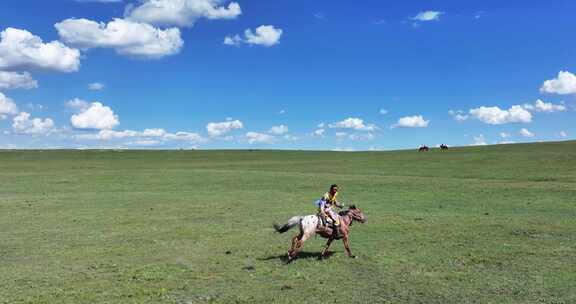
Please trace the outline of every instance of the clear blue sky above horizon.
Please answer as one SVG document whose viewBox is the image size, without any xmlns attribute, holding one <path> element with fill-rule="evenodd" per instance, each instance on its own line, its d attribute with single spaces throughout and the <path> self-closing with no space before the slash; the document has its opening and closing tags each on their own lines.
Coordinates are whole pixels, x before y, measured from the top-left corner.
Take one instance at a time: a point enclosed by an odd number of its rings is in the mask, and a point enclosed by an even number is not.
<svg viewBox="0 0 576 304">
<path fill-rule="evenodd" d="M 193 0 L 159 0 L 163 2 L 205 3 L 230 12 L 228 16 L 216 16 L 209 10 L 188 12 L 188 25 L 137 16 L 136 12 L 151 1 L 6 0 L 0 12 L 0 30 L 3 34 L 0 44 L 0 75 L 28 75 L 28 80 L 0 79 L 0 148 L 167 148 L 244 149 L 387 150 L 439 144 L 459 145 L 564 140 L 575 139 L 576 81 L 576 41 L 571 38 L 576 22 L 576 3 L 572 1 L 312 1 L 291 0 L 269 1 L 237 0 L 241 13 L 231 11 L 229 1 Z M 142 31 L 125 33 L 117 37 L 103 29 L 115 18 L 159 31 L 177 28 L 183 45 L 152 56 L 134 53 L 165 41 L 130 41 L 130 35 L 141 35 Z M 36 44 L 18 44 L 6 34 L 8 28 L 23 30 L 41 39 L 43 44 L 59 40 L 62 48 L 78 50 L 78 67 L 63 71 L 58 58 L 45 59 L 42 48 L 26 54 Z M 101 29 L 82 27 L 79 17 L 101 23 Z M 67 29 L 75 35 L 66 35 L 56 25 L 70 19 Z M 260 34 L 256 29 L 263 25 L 271 25 L 270 32 Z M 224 37 L 238 37 L 233 45 L 224 43 Z M 253 40 L 244 32 L 248 29 L 257 36 Z"/>
</svg>

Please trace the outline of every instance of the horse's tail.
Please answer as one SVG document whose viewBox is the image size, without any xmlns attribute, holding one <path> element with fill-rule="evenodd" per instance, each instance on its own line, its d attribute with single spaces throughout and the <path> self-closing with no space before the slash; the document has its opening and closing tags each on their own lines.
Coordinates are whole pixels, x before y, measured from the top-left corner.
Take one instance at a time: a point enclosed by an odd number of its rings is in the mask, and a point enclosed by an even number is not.
<svg viewBox="0 0 576 304">
<path fill-rule="evenodd" d="M 286 224 L 282 225 L 277 224 L 273 224 L 274 229 L 278 232 L 281 233 L 283 233 L 300 224 L 300 222 L 303 217 L 301 216 L 295 216 L 291 218 L 290 218 Z"/>
</svg>

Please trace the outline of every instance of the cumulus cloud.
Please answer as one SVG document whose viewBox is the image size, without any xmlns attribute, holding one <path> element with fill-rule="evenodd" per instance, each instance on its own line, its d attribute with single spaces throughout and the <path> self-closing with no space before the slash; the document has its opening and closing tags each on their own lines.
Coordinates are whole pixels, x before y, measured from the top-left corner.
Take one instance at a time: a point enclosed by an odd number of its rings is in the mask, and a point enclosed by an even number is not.
<svg viewBox="0 0 576 304">
<path fill-rule="evenodd" d="M 480 136 L 473 137 L 473 143 L 469 145 L 474 146 L 478 146 L 487 145 L 485 138 L 483 134 L 478 135 Z"/>
<path fill-rule="evenodd" d="M 32 89 L 38 87 L 37 81 L 33 79 L 31 75 L 27 72 L 20 73 L 18 72 L 12 72 L 0 71 L 0 89 L 8 90 L 11 89 Z"/>
<path fill-rule="evenodd" d="M 97 82 L 93 82 L 95 83 L 91 83 L 88 85 L 88 89 L 94 91 L 99 91 L 104 89 L 105 87 L 105 85 L 101 83 Z"/>
<path fill-rule="evenodd" d="M 528 123 L 532 121 L 532 114 L 521 106 L 515 105 L 507 110 L 503 110 L 496 106 L 492 107 L 488 107 L 482 106 L 478 108 L 472 109 L 468 112 L 471 116 L 487 124 L 496 125 L 504 124 L 509 123 Z"/>
<path fill-rule="evenodd" d="M 566 107 L 564 105 L 560 104 L 554 104 L 545 102 L 539 99 L 533 104 L 525 104 L 523 107 L 528 110 L 532 111 L 549 113 L 566 111 Z"/>
<path fill-rule="evenodd" d="M 552 79 L 544 81 L 544 82 L 540 90 L 543 93 L 560 94 L 564 95 L 565 94 L 576 94 L 576 75 L 573 74 L 567 71 L 559 71 L 557 78 Z"/>
<path fill-rule="evenodd" d="M 242 122 L 239 120 L 227 120 L 229 121 L 221 122 L 211 122 L 207 124 L 206 128 L 209 136 L 212 137 L 218 137 L 230 132 L 231 131 L 237 129 L 241 129 L 244 127 Z"/>
<path fill-rule="evenodd" d="M 80 129 L 111 129 L 115 127 L 119 124 L 119 118 L 114 113 L 110 107 L 106 106 L 99 102 L 92 102 L 88 108 L 82 109 L 79 114 L 72 115 L 70 120 L 73 127 Z"/>
<path fill-rule="evenodd" d="M 388 114 L 388 110 L 382 108 L 382 109 L 379 110 L 379 114 L 384 115 Z"/>
<path fill-rule="evenodd" d="M 450 109 L 448 113 L 453 117 L 454 121 L 455 120 L 458 122 L 462 122 L 468 119 L 469 117 L 468 115 L 464 114 L 464 112 L 460 110 L 455 111 Z"/>
<path fill-rule="evenodd" d="M 435 21 L 439 20 L 441 15 L 445 13 L 442 13 L 444 12 L 428 10 L 430 11 L 423 11 L 417 14 L 416 16 L 412 17 L 412 20 L 416 21 L 425 22 L 431 21 Z"/>
<path fill-rule="evenodd" d="M 117 53 L 130 56 L 148 58 L 158 58 L 179 53 L 184 43 L 182 39 L 178 28 L 169 28 L 164 30 L 156 28 L 151 25 L 117 18 L 108 23 L 100 23 L 86 19 L 78 19 L 70 18 L 54 25 L 63 41 L 70 44 L 83 49 L 98 48 L 110 48 L 115 49 Z"/>
<path fill-rule="evenodd" d="M 10 98 L 6 96 L 2 93 L 0 91 L 0 118 L 4 118 L 6 114 L 7 115 L 12 115 L 18 113 L 18 108 L 11 98 Z"/>
<path fill-rule="evenodd" d="M 179 131 L 175 133 L 171 133 L 159 128 L 150 128 L 142 131 L 126 130 L 117 131 L 108 129 L 102 130 L 94 134 L 80 134 L 75 137 L 79 139 L 100 140 L 109 141 L 107 140 L 130 139 L 137 139 L 131 142 L 143 141 L 178 141 L 194 143 L 203 143 L 207 140 L 197 133 Z"/>
<path fill-rule="evenodd" d="M 500 137 L 501 137 L 505 139 L 511 137 L 511 134 L 506 132 L 501 132 L 499 133 Z"/>
<path fill-rule="evenodd" d="M 413 116 L 408 116 L 400 118 L 397 123 L 392 126 L 392 128 L 396 128 L 400 127 L 405 128 L 424 128 L 428 126 L 429 124 L 429 120 L 425 120 L 422 115 L 415 115 Z"/>
<path fill-rule="evenodd" d="M 268 134 L 259 133 L 255 132 L 247 132 L 245 135 L 249 144 L 262 143 L 264 143 L 269 144 L 274 142 L 275 141 L 275 137 Z"/>
<path fill-rule="evenodd" d="M 559 137 L 564 138 L 566 138 L 568 135 L 566 131 L 560 131 L 559 133 Z"/>
<path fill-rule="evenodd" d="M 185 27 L 193 26 L 196 21 L 201 18 L 214 19 L 234 19 L 242 13 L 240 5 L 235 2 L 231 2 L 226 6 L 219 6 L 222 1 L 216 0 L 143 0 L 141 5 L 137 6 L 132 5 L 128 6 L 125 13 L 125 17 L 130 20 L 165 26 L 170 25 Z"/>
<path fill-rule="evenodd" d="M 282 135 L 288 132 L 288 127 L 284 125 L 280 125 L 278 126 L 273 126 L 269 131 L 269 133 L 276 135 Z"/>
<path fill-rule="evenodd" d="M 244 32 L 244 38 L 237 34 L 232 36 L 226 36 L 224 39 L 224 44 L 229 45 L 238 46 L 242 43 L 253 45 L 259 45 L 269 47 L 280 43 L 280 39 L 284 31 L 271 25 L 261 25 L 253 31 L 250 29 L 246 29 Z"/>
<path fill-rule="evenodd" d="M 76 49 L 70 48 L 58 41 L 53 41 L 48 43 L 44 43 L 41 38 L 25 30 L 12 28 L 8 28 L 0 33 L 0 69 L 7 70 L 39 70 L 65 72 L 70 72 L 77 71 L 80 66 L 80 52 Z"/>
<path fill-rule="evenodd" d="M 54 126 L 53 120 L 49 118 L 44 119 L 36 118 L 31 119 L 29 113 L 25 112 L 21 112 L 16 116 L 14 117 L 12 127 L 16 133 L 29 134 L 35 135 L 44 134 L 48 133 L 53 130 Z"/>
<path fill-rule="evenodd" d="M 65 103 L 65 106 L 70 109 L 78 111 L 82 111 L 90 107 L 90 103 L 84 100 L 77 98 L 73 98 L 75 99 L 70 100 Z"/>
<path fill-rule="evenodd" d="M 133 145 L 135 144 L 144 146 L 147 141 L 151 145 L 158 145 L 174 141 L 190 143 L 194 144 L 205 143 L 207 140 L 197 133 L 179 131 L 175 133 L 171 133 L 164 130 L 164 129 L 153 128 L 151 129 L 145 129 L 142 131 L 124 130 L 120 131 L 110 130 L 101 130 L 97 133 L 81 134 L 75 136 L 76 139 L 96 140 L 109 141 L 131 139 L 131 141 L 124 143 L 127 145 Z"/>
<path fill-rule="evenodd" d="M 519 132 L 519 134 L 523 136 L 524 137 L 534 137 L 535 135 L 535 134 L 531 132 L 527 129 L 526 128 L 522 128 Z"/>
<path fill-rule="evenodd" d="M 373 124 L 365 124 L 363 120 L 359 118 L 357 118 L 351 117 L 344 120 L 327 125 L 331 128 L 344 129 L 351 129 L 361 131 L 372 131 L 376 130 L 376 126 Z"/>
</svg>

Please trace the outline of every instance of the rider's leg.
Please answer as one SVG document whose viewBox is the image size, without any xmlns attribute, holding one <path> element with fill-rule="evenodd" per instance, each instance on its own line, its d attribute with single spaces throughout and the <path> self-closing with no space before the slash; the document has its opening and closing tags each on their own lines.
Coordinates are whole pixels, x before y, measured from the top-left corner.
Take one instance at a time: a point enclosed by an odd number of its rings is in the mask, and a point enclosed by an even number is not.
<svg viewBox="0 0 576 304">
<path fill-rule="evenodd" d="M 328 209 L 326 213 L 332 220 L 333 236 L 334 238 L 338 238 L 341 233 L 340 228 L 340 219 L 337 213 L 332 210 L 333 209 Z"/>
</svg>

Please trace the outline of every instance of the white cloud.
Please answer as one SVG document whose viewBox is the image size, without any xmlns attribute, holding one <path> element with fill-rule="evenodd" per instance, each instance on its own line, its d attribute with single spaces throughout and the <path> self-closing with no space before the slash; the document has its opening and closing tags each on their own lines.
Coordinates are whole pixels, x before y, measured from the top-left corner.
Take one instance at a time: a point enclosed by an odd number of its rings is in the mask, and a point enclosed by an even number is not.
<svg viewBox="0 0 576 304">
<path fill-rule="evenodd" d="M 361 134 L 353 133 L 355 134 L 350 134 L 348 138 L 351 140 L 360 141 L 367 141 L 372 140 L 375 138 L 374 134 L 370 133 L 365 134 Z"/>
<path fill-rule="evenodd" d="M 275 137 L 270 135 L 261 133 L 253 132 L 249 132 L 245 135 L 247 139 L 249 144 L 260 143 L 265 143 L 269 144 L 274 142 L 275 141 Z"/>
<path fill-rule="evenodd" d="M 325 129 L 321 128 L 316 130 L 312 133 L 312 136 L 320 137 L 324 137 Z"/>
<path fill-rule="evenodd" d="M 233 36 L 227 36 L 224 38 L 224 42 L 223 42 L 225 45 L 238 46 L 242 43 L 242 38 L 237 34 Z"/>
<path fill-rule="evenodd" d="M 99 102 L 92 102 L 88 108 L 84 109 L 78 114 L 73 115 L 70 120 L 73 127 L 80 129 L 111 129 L 115 127 L 119 124 L 119 118 L 114 113 L 110 107 L 106 106 Z"/>
<path fill-rule="evenodd" d="M 376 130 L 376 126 L 372 124 L 368 124 L 366 125 L 362 119 L 350 117 L 342 121 L 336 122 L 329 124 L 329 128 L 350 129 L 362 131 L 372 131 Z"/>
<path fill-rule="evenodd" d="M 12 28 L 8 28 L 0 33 L 0 69 L 7 70 L 40 70 L 66 72 L 70 72 L 77 71 L 80 66 L 80 52 L 76 49 L 70 48 L 58 41 L 54 41 L 47 43 L 43 43 L 42 39 L 25 30 Z"/>
<path fill-rule="evenodd" d="M 416 115 L 412 116 L 409 116 L 400 118 L 397 123 L 392 126 L 392 128 L 402 127 L 405 128 L 424 128 L 428 126 L 429 124 L 429 120 L 425 120 L 422 115 Z"/>
<path fill-rule="evenodd" d="M 525 104 L 524 107 L 525 109 L 538 112 L 548 112 L 546 113 L 559 112 L 566 111 L 566 107 L 564 106 L 565 105 L 548 103 L 538 99 L 533 105 L 531 104 Z"/>
<path fill-rule="evenodd" d="M 71 18 L 55 24 L 61 39 L 70 44 L 83 49 L 96 48 L 114 48 L 118 54 L 147 58 L 158 58 L 179 53 L 184 43 L 180 35 L 180 30 L 177 28 L 159 29 L 145 23 L 139 23 L 117 18 L 108 23 L 100 23 L 86 19 L 75 19 Z"/>
<path fill-rule="evenodd" d="M 519 132 L 519 134 L 523 136 L 524 137 L 534 137 L 535 135 L 535 134 L 531 132 L 527 129 L 526 128 L 522 128 Z"/>
<path fill-rule="evenodd" d="M 179 131 L 180 132 L 172 133 L 168 133 L 163 136 L 163 139 L 167 140 L 180 141 L 185 141 L 193 143 L 203 143 L 207 140 L 200 135 L 196 133 L 187 132 Z"/>
<path fill-rule="evenodd" d="M 349 133 L 343 132 L 336 132 L 335 135 L 339 140 L 341 140 L 345 138 L 348 134 Z"/>
<path fill-rule="evenodd" d="M 487 124 L 497 125 L 501 124 L 512 123 L 528 123 L 532 121 L 532 114 L 521 106 L 515 105 L 507 110 L 503 110 L 498 107 L 488 107 L 482 106 L 478 108 L 472 109 L 469 112 L 471 116 Z"/>
<path fill-rule="evenodd" d="M 12 115 L 18 113 L 18 108 L 11 98 L 10 98 L 6 96 L 2 93 L 0 91 L 0 117 L 3 117 L 8 114 Z"/>
<path fill-rule="evenodd" d="M 448 113 L 458 122 L 462 122 L 468 119 L 470 117 L 467 115 L 465 115 L 463 111 L 458 110 L 458 111 L 451 110 L 450 109 Z"/>
<path fill-rule="evenodd" d="M 336 147 L 332 149 L 332 151 L 337 152 L 352 152 L 356 151 L 356 149 L 352 147 Z"/>
<path fill-rule="evenodd" d="M 78 98 L 74 98 L 74 99 L 67 101 L 65 104 L 66 107 L 77 111 L 82 111 L 90 107 L 90 103 L 88 102 Z"/>
<path fill-rule="evenodd" d="M 499 141 L 498 144 L 511 144 L 516 143 L 515 141 L 505 140 L 501 141 Z"/>
<path fill-rule="evenodd" d="M 32 89 L 38 87 L 37 81 L 33 79 L 30 73 L 24 72 L 25 73 L 0 71 L 0 89 L 8 90 L 11 89 Z"/>
<path fill-rule="evenodd" d="M 201 18 L 214 19 L 234 19 L 242 13 L 239 3 L 233 2 L 229 3 L 227 7 L 223 6 L 219 6 L 222 1 L 216 0 L 143 0 L 141 6 L 135 6 L 129 5 L 126 9 L 125 17 L 131 20 L 153 24 L 162 25 L 174 25 L 182 27 L 186 27 L 193 26 L 196 21 Z"/>
<path fill-rule="evenodd" d="M 413 20 L 418 21 L 426 22 L 429 21 L 434 21 L 439 20 L 441 15 L 445 13 L 438 11 L 433 11 L 429 10 L 431 11 L 424 11 L 417 14 L 416 16 L 412 17 Z"/>
<path fill-rule="evenodd" d="M 30 114 L 25 112 L 21 112 L 20 114 L 14 117 L 12 127 L 16 133 L 30 134 L 34 135 L 45 134 L 53 130 L 54 126 L 53 120 L 49 118 L 43 119 L 38 118 L 30 119 Z"/>
<path fill-rule="evenodd" d="M 540 89 L 541 93 L 562 94 L 576 94 L 576 75 L 573 74 L 567 71 L 559 71 L 557 78 L 548 80 L 545 81 Z"/>
<path fill-rule="evenodd" d="M 162 144 L 162 142 L 161 141 L 153 140 L 138 140 L 136 141 L 128 142 L 124 145 L 137 146 L 157 146 Z"/>
<path fill-rule="evenodd" d="M 216 137 L 221 136 L 233 130 L 237 129 L 241 129 L 244 127 L 242 122 L 238 120 L 227 120 L 229 121 L 221 122 L 211 122 L 207 124 L 206 128 L 209 136 L 212 137 Z"/>
<path fill-rule="evenodd" d="M 500 137 L 501 137 L 505 139 L 511 137 L 511 134 L 506 132 L 501 132 L 499 133 Z"/>
<path fill-rule="evenodd" d="M 255 32 L 249 29 L 245 30 L 245 43 L 259 45 L 268 46 L 272 46 L 279 43 L 280 38 L 284 30 L 275 27 L 271 25 L 262 25 L 256 28 Z"/>
<path fill-rule="evenodd" d="M 384 109 L 380 109 L 379 112 L 379 114 L 384 115 L 388 114 L 388 110 Z"/>
<path fill-rule="evenodd" d="M 288 127 L 284 125 L 280 125 L 278 126 L 273 126 L 269 131 L 269 133 L 276 135 L 282 135 L 288 132 Z"/>
<path fill-rule="evenodd" d="M 471 146 L 476 146 L 487 145 L 485 138 L 483 134 L 478 135 L 480 136 L 473 137 L 473 144 L 472 142 Z"/>
<path fill-rule="evenodd" d="M 246 29 L 244 32 L 244 38 L 237 34 L 233 36 L 226 36 L 224 39 L 224 44 L 229 45 L 238 46 L 242 43 L 253 45 L 259 45 L 269 47 L 280 43 L 280 39 L 284 31 L 271 25 L 262 25 L 257 27 L 254 32 L 250 29 Z"/>
<path fill-rule="evenodd" d="M 88 85 L 88 89 L 94 91 L 99 91 L 104 89 L 105 87 L 105 85 L 101 83 L 97 82 L 93 82 L 95 83 L 91 83 Z"/>
<path fill-rule="evenodd" d="M 106 130 L 100 130 L 98 133 L 82 134 L 75 136 L 79 139 L 98 140 L 106 140 L 104 141 L 131 138 L 137 138 L 138 140 L 131 142 L 142 141 L 180 141 L 194 143 L 203 143 L 207 141 L 197 133 L 185 132 L 180 131 L 175 133 L 169 133 L 163 129 L 155 128 L 149 128 L 142 131 L 126 130 L 119 131 L 104 129 Z"/>
<path fill-rule="evenodd" d="M 286 113 L 287 112 L 283 109 L 277 112 L 278 115 L 282 115 Z"/>
<path fill-rule="evenodd" d="M 561 138 L 566 138 L 568 135 L 566 131 L 561 131 L 560 130 L 559 135 Z"/>
</svg>

